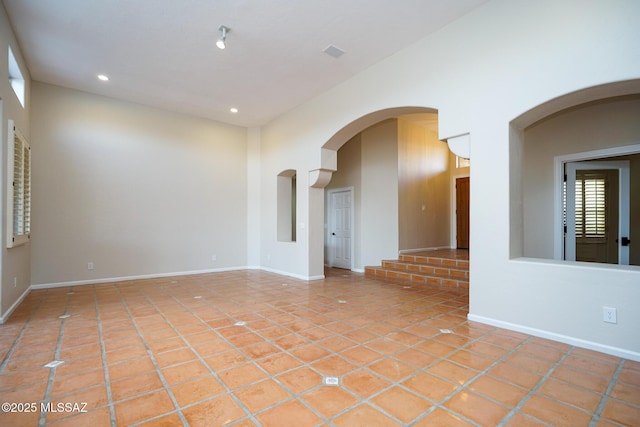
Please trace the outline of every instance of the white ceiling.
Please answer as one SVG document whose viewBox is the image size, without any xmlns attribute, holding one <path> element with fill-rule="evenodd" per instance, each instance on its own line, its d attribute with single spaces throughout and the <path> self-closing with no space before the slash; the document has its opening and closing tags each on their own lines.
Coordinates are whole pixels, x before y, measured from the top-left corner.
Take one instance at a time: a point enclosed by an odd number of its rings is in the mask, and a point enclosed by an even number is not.
<svg viewBox="0 0 640 427">
<path fill-rule="evenodd" d="M 32 78 L 39 81 L 242 126 L 259 126 L 330 88 L 442 27 L 486 1 L 481 0 L 56 0 L 2 0 L 10 19 Z M 220 25 L 230 27 L 225 51 L 215 47 Z M 322 52 L 331 44 L 347 52 L 337 59 Z M 112 79 L 104 84 L 95 77 L 102 72 Z M 237 107 L 240 113 L 230 114 L 229 107 Z"/>
</svg>

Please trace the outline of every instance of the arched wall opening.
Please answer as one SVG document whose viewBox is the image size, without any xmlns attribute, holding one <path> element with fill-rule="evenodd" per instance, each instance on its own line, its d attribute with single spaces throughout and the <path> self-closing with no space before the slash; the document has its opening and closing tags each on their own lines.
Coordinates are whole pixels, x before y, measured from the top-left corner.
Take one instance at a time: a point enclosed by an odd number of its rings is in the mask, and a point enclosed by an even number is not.
<svg viewBox="0 0 640 427">
<path fill-rule="evenodd" d="M 637 119 L 640 115 L 640 79 L 595 86 L 561 96 L 532 109 L 511 122 L 510 137 L 510 258 L 524 257 L 558 261 L 571 260 L 615 264 L 621 261 L 617 256 L 618 239 L 608 227 L 618 227 L 618 173 L 601 174 L 609 189 L 615 183 L 615 189 L 606 190 L 607 209 L 598 214 L 597 222 L 607 220 L 607 233 L 588 235 L 583 217 L 590 214 L 586 197 L 593 197 L 583 187 L 582 193 L 567 198 L 565 179 L 567 164 L 577 165 L 594 176 L 592 169 L 603 167 L 603 161 L 624 161 L 630 164 L 631 201 L 629 206 L 631 218 L 640 214 L 640 199 L 633 194 L 640 194 L 640 123 Z M 574 243 L 570 242 L 574 232 L 566 233 L 566 201 L 582 199 L 576 211 L 576 221 L 582 221 L 582 232 L 576 229 Z M 565 253 L 565 241 L 582 248 L 583 255 L 572 258 Z M 629 265 L 640 265 L 640 249 L 631 247 Z M 640 226 L 631 221 L 630 230 L 631 241 L 640 239 Z M 603 248 L 600 255 L 586 255 L 595 251 L 599 246 Z M 587 184 L 590 179 L 578 179 L 578 185 Z M 575 181 L 570 181 L 573 189 Z M 608 241 L 609 249 L 604 249 Z"/>
<path fill-rule="evenodd" d="M 382 259 L 396 258 L 399 252 L 417 251 L 451 246 L 452 202 L 452 171 L 457 163 L 446 143 L 438 139 L 438 113 L 436 109 L 423 107 L 401 107 L 377 111 L 358 118 L 335 133 L 323 146 L 323 158 L 332 172 L 331 180 L 323 187 L 325 204 L 324 217 L 325 250 L 324 255 L 325 264 L 362 272 L 367 265 L 379 265 Z"/>
</svg>

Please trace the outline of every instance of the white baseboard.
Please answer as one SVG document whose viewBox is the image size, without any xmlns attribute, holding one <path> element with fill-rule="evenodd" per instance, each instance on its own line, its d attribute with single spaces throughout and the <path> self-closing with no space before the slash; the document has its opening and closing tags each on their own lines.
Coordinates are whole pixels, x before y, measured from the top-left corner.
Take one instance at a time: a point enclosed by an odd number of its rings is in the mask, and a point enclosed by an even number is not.
<svg viewBox="0 0 640 427">
<path fill-rule="evenodd" d="M 352 268 L 352 270 L 351 271 L 359 273 L 365 273 L 365 270 L 360 268 Z"/>
<path fill-rule="evenodd" d="M 280 275 L 291 277 L 298 279 L 307 281 L 320 280 L 324 279 L 325 277 L 324 275 L 310 276 L 305 276 L 279 270 L 270 268 L 268 267 L 260 267 L 261 270 Z"/>
<path fill-rule="evenodd" d="M 29 293 L 31 289 L 31 286 L 24 291 L 21 295 L 1 317 L 0 315 L 0 324 L 4 324 L 15 310 L 25 298 Z"/>
<path fill-rule="evenodd" d="M 193 275 L 220 272 L 242 270 L 251 269 L 251 267 L 242 266 L 238 267 L 234 267 L 214 269 L 208 269 L 176 272 L 149 274 L 145 275 L 125 276 L 111 278 L 91 279 L 77 281 L 61 282 L 42 284 L 32 284 L 30 289 L 45 289 L 92 284 L 98 284 L 118 282 L 134 280 L 159 278 L 180 276 L 187 275 Z"/>
<path fill-rule="evenodd" d="M 468 320 L 486 324 L 497 327 L 523 333 L 534 336 L 560 342 L 574 346 L 604 353 L 612 355 L 626 359 L 640 362 L 640 353 L 622 348 L 610 346 L 569 336 L 516 324 L 482 316 L 480 316 L 468 313 Z"/>
</svg>

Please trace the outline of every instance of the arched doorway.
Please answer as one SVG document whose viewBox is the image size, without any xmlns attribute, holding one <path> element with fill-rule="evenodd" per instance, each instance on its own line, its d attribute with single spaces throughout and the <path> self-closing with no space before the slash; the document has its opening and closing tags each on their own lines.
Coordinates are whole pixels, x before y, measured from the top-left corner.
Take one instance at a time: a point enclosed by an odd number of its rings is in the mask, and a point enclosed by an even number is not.
<svg viewBox="0 0 640 427">
<path fill-rule="evenodd" d="M 446 144 L 438 139 L 437 110 L 423 107 L 403 107 L 374 112 L 352 122 L 336 133 L 323 147 L 325 157 L 333 162 L 331 180 L 325 186 L 325 264 L 363 272 L 366 265 L 378 265 L 382 259 L 396 258 L 401 251 L 417 251 L 442 247 L 451 248 L 456 235 L 450 231 L 455 228 L 454 206 L 455 200 L 453 169 L 457 160 Z M 352 248 L 345 248 L 345 244 L 352 244 Z M 345 200 L 351 202 L 349 206 L 344 205 Z"/>
</svg>

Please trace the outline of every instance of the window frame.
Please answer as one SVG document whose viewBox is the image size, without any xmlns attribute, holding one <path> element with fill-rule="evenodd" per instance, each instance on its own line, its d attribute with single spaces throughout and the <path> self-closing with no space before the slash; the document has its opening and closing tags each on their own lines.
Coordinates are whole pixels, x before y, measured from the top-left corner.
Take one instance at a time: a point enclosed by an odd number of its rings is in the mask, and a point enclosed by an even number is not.
<svg viewBox="0 0 640 427">
<path fill-rule="evenodd" d="M 31 148 L 23 134 L 18 130 L 13 121 L 9 119 L 8 124 L 7 188 L 7 205 L 6 209 L 7 227 L 7 249 L 29 243 L 31 235 Z"/>
</svg>

